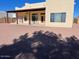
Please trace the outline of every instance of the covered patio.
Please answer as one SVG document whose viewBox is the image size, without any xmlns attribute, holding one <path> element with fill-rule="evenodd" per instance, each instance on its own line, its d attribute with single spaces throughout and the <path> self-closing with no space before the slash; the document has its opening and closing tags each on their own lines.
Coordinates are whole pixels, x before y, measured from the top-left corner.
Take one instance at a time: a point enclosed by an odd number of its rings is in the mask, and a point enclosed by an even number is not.
<svg viewBox="0 0 79 59">
<path fill-rule="evenodd" d="M 45 25 L 45 8 L 35 8 L 31 9 L 27 9 L 21 10 L 7 11 L 7 23 L 10 23 L 9 18 L 9 14 L 11 13 L 15 13 L 16 15 L 16 19 L 14 23 L 18 24 L 22 24 L 33 25 Z"/>
</svg>

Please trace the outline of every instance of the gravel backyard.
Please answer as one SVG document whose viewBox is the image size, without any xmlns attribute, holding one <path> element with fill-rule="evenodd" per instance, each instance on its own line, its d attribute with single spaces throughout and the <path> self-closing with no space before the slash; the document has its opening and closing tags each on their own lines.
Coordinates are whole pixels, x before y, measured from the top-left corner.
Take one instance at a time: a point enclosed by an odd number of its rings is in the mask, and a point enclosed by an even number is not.
<svg viewBox="0 0 79 59">
<path fill-rule="evenodd" d="M 73 28 L 60 28 L 50 27 L 38 26 L 34 26 L 22 25 L 8 24 L 0 24 L 0 45 L 5 44 L 12 44 L 13 43 L 13 39 L 18 38 L 19 38 L 20 35 L 24 35 L 25 33 L 29 33 L 30 36 L 31 34 L 32 36 L 33 32 L 42 30 L 45 31 L 53 32 L 57 34 L 62 34 L 63 37 L 68 37 L 74 35 L 79 38 L 79 24 L 75 24 L 74 23 Z"/>
</svg>

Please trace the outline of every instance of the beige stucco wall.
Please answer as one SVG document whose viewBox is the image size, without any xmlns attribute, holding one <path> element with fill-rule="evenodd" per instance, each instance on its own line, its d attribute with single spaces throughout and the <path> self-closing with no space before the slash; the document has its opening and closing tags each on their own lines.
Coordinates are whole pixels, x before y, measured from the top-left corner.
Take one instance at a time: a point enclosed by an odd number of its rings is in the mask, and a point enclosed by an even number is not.
<svg viewBox="0 0 79 59">
<path fill-rule="evenodd" d="M 46 3 L 47 1 L 46 6 L 46 26 L 55 27 L 72 27 L 73 22 L 73 18 L 74 4 L 74 0 L 47 0 Z M 63 13 L 61 12 L 66 12 L 66 22 L 65 23 L 57 22 L 50 22 L 50 13 Z"/>
</svg>

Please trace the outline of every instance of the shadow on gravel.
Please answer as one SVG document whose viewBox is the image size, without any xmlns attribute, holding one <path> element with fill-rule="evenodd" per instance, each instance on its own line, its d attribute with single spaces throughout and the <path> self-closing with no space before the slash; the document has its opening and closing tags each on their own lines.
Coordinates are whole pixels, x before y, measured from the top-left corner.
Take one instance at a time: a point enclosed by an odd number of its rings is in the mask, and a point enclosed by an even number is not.
<svg viewBox="0 0 79 59">
<path fill-rule="evenodd" d="M 52 32 L 50 32 L 46 31 L 48 32 L 38 31 L 36 32 L 34 32 L 32 37 L 28 37 L 28 33 L 25 34 L 20 36 L 19 39 L 14 39 L 14 44 L 8 45 L 1 45 L 0 48 L 0 59 L 79 59 L 79 42 L 78 38 L 74 36 L 68 37 L 67 37 L 64 39 L 63 39 L 61 34 L 58 35 Z"/>
</svg>

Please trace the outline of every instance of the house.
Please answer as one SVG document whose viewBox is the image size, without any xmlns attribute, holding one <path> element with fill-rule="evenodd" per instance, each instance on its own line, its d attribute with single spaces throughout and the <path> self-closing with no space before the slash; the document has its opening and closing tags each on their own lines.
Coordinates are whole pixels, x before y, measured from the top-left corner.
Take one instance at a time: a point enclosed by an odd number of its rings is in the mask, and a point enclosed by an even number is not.
<svg viewBox="0 0 79 59">
<path fill-rule="evenodd" d="M 26 5 L 21 8 L 16 7 L 14 11 L 13 10 L 11 11 L 7 11 L 7 21 L 8 19 L 8 13 L 16 13 L 16 23 L 19 24 L 36 25 L 35 26 L 41 25 L 40 26 L 56 27 L 72 27 L 73 21 L 73 15 L 74 11 L 73 13 L 74 9 L 74 0 L 46 0 L 46 2 L 34 3 L 29 4 L 31 3 L 26 3 L 24 4 Z"/>
<path fill-rule="evenodd" d="M 79 24 L 79 15 L 77 18 L 77 24 Z"/>
<path fill-rule="evenodd" d="M 74 22 L 75 24 L 79 24 L 79 16 L 74 18 Z"/>
</svg>

